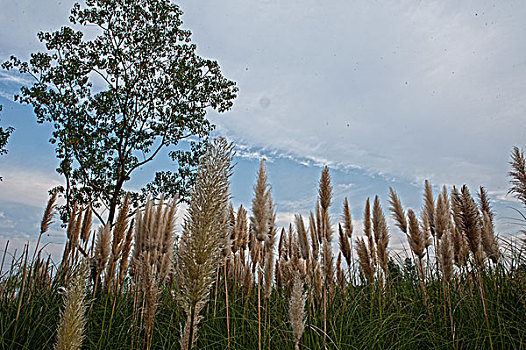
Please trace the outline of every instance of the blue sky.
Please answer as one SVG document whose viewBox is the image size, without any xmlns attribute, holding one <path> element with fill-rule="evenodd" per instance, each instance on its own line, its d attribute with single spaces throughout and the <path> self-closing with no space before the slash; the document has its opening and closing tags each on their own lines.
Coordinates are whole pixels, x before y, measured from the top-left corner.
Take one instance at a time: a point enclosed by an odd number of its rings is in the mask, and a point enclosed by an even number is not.
<svg viewBox="0 0 526 350">
<path fill-rule="evenodd" d="M 255 174 L 261 157 L 266 158 L 280 225 L 287 225 L 295 213 L 307 214 L 314 207 L 317 184 L 322 165 L 330 166 L 334 185 L 333 223 L 338 221 L 344 196 L 350 197 L 354 219 L 360 221 L 365 198 L 378 194 L 387 210 L 388 186 L 394 186 L 408 207 L 420 208 L 424 179 L 429 179 L 436 187 L 468 184 L 474 192 L 481 184 L 488 188 L 498 215 L 497 227 L 502 236 L 516 232 L 508 218 L 516 215 L 510 207 L 520 207 L 506 192 L 508 188 L 509 155 L 513 145 L 526 145 L 526 18 L 526 3 L 519 1 L 494 2 L 484 1 L 351 1 L 275 0 L 239 1 L 186 0 L 178 2 L 184 12 L 184 27 L 191 30 L 200 55 L 218 60 L 225 76 L 237 82 L 240 92 L 232 111 L 219 115 L 210 112 L 209 117 L 217 126 L 217 133 L 237 143 L 236 171 L 232 179 L 233 203 L 249 206 Z M 4 179 L 0 186 L 0 250 L 8 238 L 14 247 L 35 239 L 48 190 L 62 181 L 54 171 L 57 164 L 52 146 L 48 143 L 50 127 L 36 124 L 30 107 L 15 104 L 11 98 L 28 79 L 0 70 L 1 126 L 12 125 L 16 130 L 8 144 L 9 154 L 0 159 L 0 172 Z M 0 0 L 0 61 L 13 54 L 26 59 L 30 52 L 43 49 L 35 36 L 39 30 L 50 31 L 65 25 L 72 2 L 52 0 Z M 55 226 L 47 239 L 49 252 L 59 252 L 65 235 Z M 137 187 L 151 175 L 151 167 L 140 171 L 128 188 Z M 398 230 L 392 226 L 393 243 L 402 241 Z M 165 165 L 161 158 L 155 165 Z"/>
</svg>

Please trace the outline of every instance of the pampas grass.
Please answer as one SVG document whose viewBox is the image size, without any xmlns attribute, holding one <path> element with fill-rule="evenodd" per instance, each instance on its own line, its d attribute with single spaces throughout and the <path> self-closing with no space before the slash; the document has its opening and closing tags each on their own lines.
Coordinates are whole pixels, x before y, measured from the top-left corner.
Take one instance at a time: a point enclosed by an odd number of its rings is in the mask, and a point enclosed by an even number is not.
<svg viewBox="0 0 526 350">
<path fill-rule="evenodd" d="M 342 228 L 341 224 L 338 225 L 339 239 L 339 245 L 341 253 L 343 253 L 345 259 L 349 267 L 350 267 L 351 263 L 351 248 L 349 242 L 348 236 L 347 235 Z"/>
<path fill-rule="evenodd" d="M 512 194 L 526 206 L 526 159 L 523 151 L 518 148 L 519 147 L 514 146 L 512 151 L 510 164 L 512 169 L 508 174 L 509 177 L 511 177 L 510 184 L 511 182 L 511 187 L 508 192 L 508 194 Z"/>
<path fill-rule="evenodd" d="M 197 337 L 197 326 L 200 320 L 199 314 L 205 303 L 214 280 L 215 273 L 222 261 L 221 251 L 228 234 L 228 218 L 229 180 L 232 170 L 232 144 L 227 143 L 225 139 L 219 138 L 210 145 L 199 166 L 194 187 L 177 254 L 178 301 L 187 316 L 187 321 L 180 341 L 182 349 L 190 349 L 195 345 Z M 264 210 L 268 210 L 266 204 Z M 264 228 L 268 229 L 268 224 Z"/>
<path fill-rule="evenodd" d="M 241 205 L 237 211 L 229 204 L 228 183 L 232 160 L 217 148 L 232 150 L 224 140 L 214 142 L 201 162 L 195 188 L 180 240 L 174 234 L 176 202 L 162 196 L 138 205 L 135 217 L 119 213 L 114 227 L 97 227 L 96 243 L 88 250 L 91 221 L 90 208 L 77 206 L 68 226 L 67 259 L 60 266 L 42 256 L 42 249 L 31 259 L 26 246 L 22 252 L 2 252 L 0 268 L 0 345 L 2 349 L 50 349 L 69 340 L 68 348 L 105 349 L 153 349 L 180 348 L 254 348 L 256 332 L 260 349 L 338 349 L 375 347 L 382 348 L 520 348 L 526 336 L 524 305 L 524 258 L 517 244 L 495 236 L 494 214 L 486 191 L 481 188 L 476 205 L 467 188 L 453 188 L 450 195 L 445 188 L 433 199 L 430 182 L 425 183 L 423 211 L 404 209 L 397 193 L 390 188 L 389 204 L 394 223 L 408 237 L 411 257 L 398 256 L 396 248 L 389 250 L 389 233 L 378 195 L 365 203 L 362 237 L 354 238 L 354 250 L 350 243 L 353 232 L 349 201 L 345 199 L 340 222 L 332 222 L 328 212 L 332 201 L 332 189 L 328 169 L 323 169 L 315 209 L 306 223 L 301 215 L 296 215 L 293 222 L 278 228 L 275 223 L 276 208 L 271 200 L 269 183 L 262 180 L 263 208 L 267 218 L 265 231 L 257 234 L 253 224 L 261 221 L 252 213 L 251 230 L 247 225 L 247 212 Z M 84 284 L 83 290 L 92 297 L 78 304 L 86 320 L 83 326 L 68 327 L 77 330 L 74 337 L 65 337 L 63 329 L 57 334 L 59 320 L 67 318 L 59 290 L 70 292 L 79 275 L 76 269 L 85 254 L 91 262 L 94 283 Z M 336 227 L 340 247 L 331 277 L 327 277 L 327 262 L 333 258 L 332 235 Z M 342 268 L 343 260 L 353 265 L 352 250 L 358 253 L 359 279 Z M 478 250 L 472 250 L 473 232 L 479 234 Z M 272 249 L 276 243 L 278 229 L 281 233 L 277 249 Z M 435 246 L 429 247 L 434 228 Z M 435 256 L 437 265 L 430 261 Z"/>
<path fill-rule="evenodd" d="M 295 219 L 295 223 L 298 235 L 299 246 L 302 258 L 306 260 L 310 259 L 310 245 L 307 234 L 307 230 L 306 230 L 302 216 L 298 214 L 296 214 Z"/>
<path fill-rule="evenodd" d="M 296 350 L 300 350 L 299 344 L 304 332 L 306 315 L 305 310 L 306 295 L 303 291 L 303 283 L 297 273 L 294 277 L 293 285 L 289 305 L 289 316 L 292 327 L 294 338 L 294 346 Z"/>
<path fill-rule="evenodd" d="M 390 186 L 390 201 L 389 199 L 390 206 L 390 210 L 395 220 L 396 224 L 400 229 L 403 233 L 407 234 L 407 222 L 405 216 L 404 210 L 400 200 L 395 190 Z"/>
<path fill-rule="evenodd" d="M 439 240 L 442 238 L 443 234 L 447 232 L 450 228 L 451 222 L 451 217 L 448 197 L 447 190 L 444 185 L 442 193 L 438 197 L 436 204 L 436 213 L 435 224 L 436 236 Z"/>
<path fill-rule="evenodd" d="M 384 273 L 384 277 L 387 278 L 388 272 L 388 268 L 387 264 L 388 260 L 388 255 L 387 248 L 389 240 L 389 236 L 384 214 L 380 204 L 378 196 L 376 196 L 374 201 L 373 208 L 373 216 L 372 221 L 374 237 L 376 245 L 377 250 L 378 262 Z"/>
<path fill-rule="evenodd" d="M 65 288 L 64 297 L 64 307 L 60 315 L 60 319 L 57 334 L 56 350 L 80 350 L 84 339 L 84 329 L 86 321 L 85 316 L 86 307 L 85 294 L 87 273 L 88 271 L 86 262 L 83 262 L 75 273 L 75 276 L 72 280 L 70 285 Z"/>
<path fill-rule="evenodd" d="M 409 234 L 408 239 L 410 247 L 414 254 L 418 257 L 421 262 L 425 254 L 425 248 L 426 248 L 425 244 L 426 238 L 425 240 L 424 234 L 420 227 L 420 225 L 416 216 L 416 215 L 412 209 L 408 209 L 409 226 L 408 224 Z"/>
<path fill-rule="evenodd" d="M 359 260 L 360 267 L 364 276 L 368 283 L 372 283 L 374 279 L 374 269 L 375 271 L 374 265 L 371 259 L 370 251 L 367 246 L 363 238 L 356 238 L 356 250 Z"/>
<path fill-rule="evenodd" d="M 114 282 L 115 276 L 115 272 L 125 244 L 125 238 L 126 232 L 128 228 L 128 219 L 129 203 L 130 199 L 129 195 L 126 195 L 118 215 L 113 232 L 113 240 L 111 246 L 111 252 L 107 268 L 105 280 L 105 285 L 107 289 L 111 288 Z"/>
<path fill-rule="evenodd" d="M 481 242 L 483 250 L 486 256 L 494 262 L 492 263 L 497 263 L 499 256 L 499 250 L 498 246 L 497 239 L 494 232 L 494 224 L 493 222 L 494 214 L 491 208 L 490 202 L 485 188 L 481 186 L 479 194 L 479 203 L 481 215 Z"/>
<path fill-rule="evenodd" d="M 461 189 L 461 193 L 458 193 L 454 187 L 452 194 L 452 205 L 455 219 L 456 227 L 463 235 L 466 239 L 470 250 L 473 255 L 476 264 L 480 265 L 482 261 L 481 233 L 480 216 L 478 209 L 466 185 L 463 185 Z"/>
<path fill-rule="evenodd" d="M 109 225 L 99 227 L 96 240 L 95 249 L 95 254 L 93 260 L 93 269 L 92 273 L 95 277 L 95 290 L 101 282 L 101 275 L 105 268 L 107 264 L 109 257 L 111 249 L 111 231 Z"/>
<path fill-rule="evenodd" d="M 55 202 L 57 197 L 57 192 L 53 192 L 49 199 L 44 212 L 43 217 L 41 221 L 40 231 L 40 235 L 41 235 L 48 231 L 50 225 L 52 224 L 53 220 L 54 211 L 56 206 Z"/>
<path fill-rule="evenodd" d="M 428 226 L 432 235 L 435 236 L 435 207 L 432 190 L 431 186 L 428 180 L 425 180 L 424 201 L 423 215 L 424 215 L 428 222 Z"/>
</svg>

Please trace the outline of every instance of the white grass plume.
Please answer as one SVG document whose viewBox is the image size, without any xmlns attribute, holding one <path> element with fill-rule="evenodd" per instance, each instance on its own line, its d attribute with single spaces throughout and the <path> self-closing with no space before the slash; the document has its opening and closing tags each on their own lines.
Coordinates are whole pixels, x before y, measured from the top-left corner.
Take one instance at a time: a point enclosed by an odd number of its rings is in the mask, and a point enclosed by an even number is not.
<svg viewBox="0 0 526 350">
<path fill-rule="evenodd" d="M 221 252 L 226 236 L 230 233 L 228 229 L 229 223 L 228 207 L 229 197 L 229 180 L 232 170 L 233 145 L 222 138 L 217 138 L 209 147 L 202 159 L 198 169 L 189 207 L 180 241 L 180 245 L 177 253 L 178 301 L 189 318 L 185 327 L 188 331 L 182 332 L 181 345 L 183 349 L 190 349 L 195 343 L 195 327 L 199 319 L 199 310 L 206 301 L 213 283 L 216 269 L 221 265 L 222 259 Z"/>
<path fill-rule="evenodd" d="M 61 312 L 57 335 L 57 342 L 55 346 L 55 350 L 80 350 L 84 337 L 84 327 L 86 322 L 85 315 L 86 306 L 85 297 L 86 280 L 88 271 L 86 262 L 83 262 L 75 276 L 71 281 L 71 285 L 65 290 L 65 297 L 64 308 Z"/>
</svg>

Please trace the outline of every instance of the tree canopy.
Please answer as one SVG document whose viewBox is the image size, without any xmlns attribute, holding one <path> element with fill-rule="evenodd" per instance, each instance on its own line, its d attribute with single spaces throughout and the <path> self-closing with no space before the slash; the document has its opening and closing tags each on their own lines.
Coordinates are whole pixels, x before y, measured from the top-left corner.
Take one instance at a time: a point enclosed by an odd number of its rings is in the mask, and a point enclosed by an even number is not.
<svg viewBox="0 0 526 350">
<path fill-rule="evenodd" d="M 213 126 L 206 118 L 207 109 L 211 108 L 223 113 L 231 108 L 238 90 L 234 82 L 223 77 L 218 62 L 200 57 L 196 52 L 196 45 L 191 42 L 191 31 L 182 29 L 181 8 L 167 0 L 85 0 L 85 6 L 74 4 L 69 19 L 73 26 L 66 26 L 54 32 L 40 32 L 37 37 L 45 44 L 47 52 L 32 53 L 28 63 L 14 57 L 1 65 L 6 69 L 16 69 L 21 73 L 31 75 L 35 80 L 34 85 L 21 87 L 21 95 L 14 97 L 19 101 L 33 106 L 38 123 L 49 123 L 54 127 L 50 142 L 56 146 L 56 155 L 60 161 L 57 172 L 65 177 L 65 185 L 54 189 L 64 195 L 67 201 L 61 211 L 65 220 L 73 202 L 90 205 L 102 221 L 101 210 L 108 209 L 108 222 L 112 223 L 123 192 L 123 186 L 135 170 L 151 161 L 162 151 L 167 151 L 174 164 L 174 170 L 158 171 L 142 192 L 133 194 L 136 200 L 146 192 L 156 194 L 162 192 L 185 197 L 192 184 L 195 169 Z M 87 39 L 87 29 L 97 28 L 97 32 L 93 39 Z"/>
</svg>

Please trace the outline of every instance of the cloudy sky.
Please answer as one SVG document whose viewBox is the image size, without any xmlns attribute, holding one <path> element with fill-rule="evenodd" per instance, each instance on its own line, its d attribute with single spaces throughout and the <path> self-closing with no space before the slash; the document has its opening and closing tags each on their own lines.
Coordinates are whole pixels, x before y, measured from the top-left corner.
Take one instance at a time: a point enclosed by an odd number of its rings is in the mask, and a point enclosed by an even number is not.
<svg viewBox="0 0 526 350">
<path fill-rule="evenodd" d="M 249 206 L 255 174 L 260 158 L 266 156 L 280 225 L 287 225 L 294 213 L 308 214 L 315 204 L 317 184 L 322 165 L 330 166 L 334 187 L 333 223 L 338 221 L 344 196 L 350 197 L 354 217 L 360 221 L 365 198 L 379 194 L 386 209 L 388 186 L 394 186 L 407 206 L 420 209 L 423 180 L 428 178 L 436 187 L 466 184 L 474 191 L 481 185 L 486 186 L 493 198 L 500 235 L 511 235 L 518 229 L 510 224 L 517 204 L 506 194 L 508 187 L 509 155 L 513 145 L 526 147 L 526 3 L 522 1 L 400 1 L 226 0 L 184 0 L 178 2 L 184 12 L 184 27 L 191 30 L 200 55 L 217 60 L 228 78 L 237 82 L 240 92 L 233 109 L 221 115 L 209 114 L 219 134 L 237 143 L 236 172 L 232 180 L 233 203 Z M 30 108 L 13 103 L 11 98 L 28 79 L 9 72 L 0 71 L 1 126 L 11 125 L 17 128 L 8 145 L 9 155 L 0 159 L 0 174 L 5 179 L 0 185 L 0 250 L 8 239 L 17 246 L 34 239 L 49 189 L 62 181 L 54 172 L 57 164 L 52 147 L 48 143 L 51 128 L 37 124 Z M 38 30 L 50 31 L 66 24 L 71 2 L 63 0 L 0 0 L 0 62 L 12 55 L 27 58 L 30 52 L 43 49 L 36 38 Z M 56 226 L 47 240 L 50 250 L 60 251 L 64 235 Z M 161 161 L 142 171 L 131 182 L 130 189 L 149 179 L 155 165 L 166 165 Z M 392 227 L 393 241 L 400 242 L 400 234 Z"/>
</svg>

